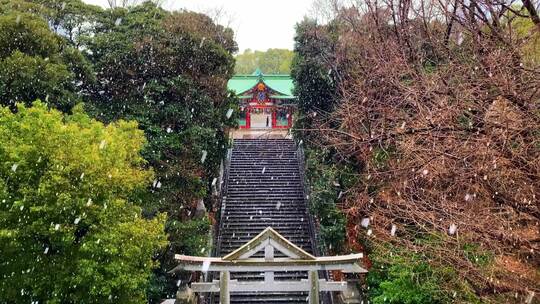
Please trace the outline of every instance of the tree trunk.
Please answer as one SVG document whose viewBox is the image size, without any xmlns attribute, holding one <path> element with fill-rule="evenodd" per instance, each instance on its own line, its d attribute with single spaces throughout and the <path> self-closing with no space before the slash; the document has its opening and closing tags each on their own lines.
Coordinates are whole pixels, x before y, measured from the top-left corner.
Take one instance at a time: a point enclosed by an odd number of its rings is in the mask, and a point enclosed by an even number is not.
<svg viewBox="0 0 540 304">
<path fill-rule="evenodd" d="M 536 9 L 534 5 L 531 0 L 523 0 L 523 4 L 529 13 L 531 19 L 536 26 L 539 31 L 540 29 L 540 18 Z"/>
</svg>

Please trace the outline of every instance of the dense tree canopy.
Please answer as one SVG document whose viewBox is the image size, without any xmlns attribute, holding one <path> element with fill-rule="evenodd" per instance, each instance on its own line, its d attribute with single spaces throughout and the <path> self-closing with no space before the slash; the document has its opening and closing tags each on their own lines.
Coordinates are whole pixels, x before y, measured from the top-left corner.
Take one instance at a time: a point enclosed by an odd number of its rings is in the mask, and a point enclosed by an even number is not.
<svg viewBox="0 0 540 304">
<path fill-rule="evenodd" d="M 321 26 L 311 20 L 307 19 L 297 25 L 295 40 L 295 56 L 293 60 L 292 70 L 292 74 L 295 84 L 295 93 L 298 97 L 299 107 L 303 113 L 311 113 L 314 111 L 330 111 L 336 98 L 337 89 L 335 80 L 337 68 L 332 65 L 332 57 L 329 58 L 325 57 L 329 54 L 333 54 L 333 50 L 337 42 L 334 35 L 327 34 L 333 31 L 335 27 L 331 25 L 326 27 Z"/>
<path fill-rule="evenodd" d="M 215 170 L 225 147 L 224 128 L 234 122 L 233 117 L 225 117 L 228 110 L 236 107 L 226 91 L 226 80 L 231 76 L 234 62 L 231 54 L 235 49 L 232 33 L 222 27 L 214 25 L 208 17 L 200 14 L 185 12 L 169 14 L 151 4 L 147 3 L 128 12 L 120 9 L 111 12 L 119 23 L 103 27 L 89 46 L 98 76 L 98 83 L 93 89 L 92 102 L 88 104 L 89 110 L 102 120 L 107 121 L 123 118 L 138 120 L 148 139 L 149 143 L 144 152 L 145 157 L 155 168 L 161 188 L 155 190 L 153 209 L 165 208 L 172 217 L 181 217 L 191 212 L 198 199 L 205 196 L 208 180 Z"/>
<path fill-rule="evenodd" d="M 88 61 L 75 49 L 67 45 L 60 36 L 53 33 L 49 28 L 45 20 L 38 18 L 31 14 L 13 11 L 0 16 L 0 96 L 1 104 L 14 107 L 15 102 L 22 101 L 30 102 L 38 98 L 49 101 L 57 108 L 67 112 L 79 99 L 79 87 L 83 79 L 91 81 L 92 77 L 89 70 Z"/>
<path fill-rule="evenodd" d="M 0 108 L 0 219 L 0 302 L 19 303 L 41 302 L 62 303 L 74 302 L 83 303 L 145 303 L 145 289 L 148 284 L 150 272 L 157 264 L 153 257 L 166 243 L 163 215 L 149 220 L 143 218 L 136 198 L 131 195 L 142 190 L 154 179 L 152 171 L 143 169 L 145 162 L 139 153 L 146 140 L 136 123 L 122 121 L 106 126 L 92 119 L 82 112 L 82 107 L 75 108 L 73 115 L 64 116 L 59 112 L 48 109 L 38 101 L 31 109 L 20 105 L 15 115 L 7 108 Z"/>
<path fill-rule="evenodd" d="M 0 0 L 0 103 L 17 113 L 16 102 L 28 104 L 40 98 L 44 103 L 65 113 L 72 113 L 74 104 L 81 101 L 90 116 L 102 122 L 115 125 L 118 120 L 136 120 L 146 139 L 145 144 L 137 147 L 145 161 L 144 166 L 152 168 L 155 175 L 152 182 L 132 189 L 135 193 L 124 193 L 139 205 L 145 218 L 162 220 L 160 213 L 167 212 L 165 229 L 168 233 L 170 244 L 158 257 L 161 263 L 148 294 L 152 302 L 174 294 L 176 280 L 165 274 L 171 267 L 173 253 L 201 254 L 205 252 L 211 220 L 206 216 L 194 218 L 201 206 L 212 207 L 212 184 L 227 146 L 226 129 L 236 124 L 236 105 L 234 97 L 227 91 L 226 82 L 233 75 L 234 59 L 232 55 L 237 49 L 231 30 L 214 23 L 208 16 L 187 11 L 169 12 L 149 1 L 138 4 L 115 5 L 109 10 L 85 4 L 82 0 L 41 0 L 35 1 L 13 0 Z M 125 283 L 140 288 L 133 296 L 137 301 L 144 298 L 144 281 L 155 263 L 147 263 L 141 270 L 136 284 L 129 280 Z M 123 255 L 117 262 L 130 265 L 138 259 Z M 118 272 L 105 281 L 117 282 L 123 274 Z M 118 138 L 116 145 L 122 145 L 123 138 Z M 147 232 L 157 232 L 157 226 Z M 134 148 L 126 141 L 126 148 Z M 45 293 L 40 299 L 48 298 Z"/>
<path fill-rule="evenodd" d="M 235 124 L 235 115 L 227 115 L 230 109 L 235 110 L 237 105 L 226 89 L 227 80 L 232 76 L 234 64 L 232 53 L 237 50 L 231 30 L 215 24 L 206 15 L 190 12 L 167 12 L 147 2 L 128 10 L 121 8 L 107 11 L 92 40 L 87 43 L 88 52 L 97 74 L 97 84 L 88 88 L 91 93 L 91 102 L 87 103 L 87 109 L 100 120 L 111 121 L 118 119 L 137 120 L 149 141 L 142 154 L 156 172 L 156 182 L 145 202 L 145 212 L 150 215 L 158 211 L 168 212 L 167 232 L 170 236 L 171 246 L 162 259 L 164 272 L 172 267 L 172 257 L 174 253 L 200 254 L 208 232 L 210 222 L 206 219 L 192 219 L 200 200 L 204 199 L 210 209 L 211 185 L 227 145 L 225 134 L 226 128 Z M 174 290 L 175 282 L 171 281 L 170 294 Z M 195 237 L 200 240 L 188 240 Z"/>
<path fill-rule="evenodd" d="M 269 49 L 266 51 L 253 51 L 247 48 L 244 52 L 236 56 L 236 63 L 235 72 L 238 74 L 252 74 L 258 67 L 263 73 L 270 74 L 289 74 L 294 53 L 290 50 L 284 49 Z"/>
</svg>

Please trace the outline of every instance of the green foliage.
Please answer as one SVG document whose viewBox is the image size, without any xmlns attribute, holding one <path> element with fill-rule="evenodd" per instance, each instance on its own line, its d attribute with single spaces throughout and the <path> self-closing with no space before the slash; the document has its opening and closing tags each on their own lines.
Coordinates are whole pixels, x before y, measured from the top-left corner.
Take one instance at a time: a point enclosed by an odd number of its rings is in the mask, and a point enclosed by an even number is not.
<svg viewBox="0 0 540 304">
<path fill-rule="evenodd" d="M 525 64 L 532 67 L 536 65 L 540 64 L 540 33 L 535 25 L 529 16 L 529 14 L 525 7 L 517 5 L 514 5 L 514 9 L 520 12 L 520 16 L 515 15 L 513 12 L 508 12 L 506 18 L 508 19 L 514 33 L 521 39 L 526 39 L 526 42 L 521 50 Z"/>
<path fill-rule="evenodd" d="M 380 263 L 375 259 L 373 266 L 368 274 L 369 296 L 372 303 L 377 304 L 389 303 L 410 304 L 433 304 L 446 302 L 441 291 L 439 289 L 440 275 L 418 256 L 413 254 L 404 255 L 398 254 L 386 258 L 390 259 L 390 263 Z"/>
<path fill-rule="evenodd" d="M 36 102 L 32 108 L 19 106 L 16 115 L 7 108 L 0 108 L 0 228 L 0 277 L 0 302 L 81 303 L 145 303 L 145 291 L 151 270 L 158 265 L 152 256 L 167 243 L 164 231 L 164 215 L 159 215 L 150 221 L 141 217 L 141 209 L 130 198 L 132 194 L 143 189 L 152 180 L 153 172 L 143 169 L 145 162 L 139 153 L 146 140 L 136 123 L 122 121 L 106 126 L 90 118 L 82 112 L 82 107 L 75 107 L 73 116 L 65 116 L 54 110 L 48 110 L 42 102 Z"/>
<path fill-rule="evenodd" d="M 305 143 L 310 141 L 319 134 L 311 130 L 315 115 L 331 113 L 338 98 L 337 88 L 339 83 L 339 73 L 346 74 L 347 66 L 336 66 L 335 51 L 339 40 L 338 30 L 340 25 L 334 21 L 324 25 L 319 25 L 316 20 L 305 19 L 296 25 L 295 48 L 295 55 L 292 65 L 292 74 L 295 84 L 295 93 L 298 99 L 300 113 L 299 117 L 295 122 L 295 135 L 304 139 Z M 332 151 L 326 151 L 321 157 L 325 166 L 334 170 L 345 172 L 341 177 L 340 189 L 344 192 L 356 183 L 356 175 L 352 174 L 353 170 L 350 163 L 357 163 L 354 161 L 350 162 L 345 166 L 334 167 L 338 161 L 331 159 Z M 374 152 L 375 160 L 378 166 L 384 166 L 393 153 L 392 149 L 381 149 Z M 320 193 L 322 200 L 330 202 L 335 201 L 336 189 L 329 189 Z M 344 226 L 341 218 L 332 221 Z M 333 182 L 327 179 L 326 184 Z M 324 172 L 317 172 L 323 176 Z M 333 127 L 331 121 L 329 126 Z M 343 178 L 345 176 L 350 178 Z"/>
<path fill-rule="evenodd" d="M 177 266 L 176 262 L 172 259 L 174 254 L 182 254 L 198 256 L 206 256 L 211 249 L 208 245 L 209 241 L 209 236 L 211 225 L 209 218 L 205 216 L 203 217 L 182 221 L 171 219 L 167 222 L 166 227 L 170 240 L 169 249 L 163 259 L 163 264 L 161 268 L 155 270 L 151 279 L 151 282 L 147 292 L 150 303 L 160 303 L 164 297 L 170 298 L 174 298 L 176 292 L 178 288 L 176 282 L 177 278 L 172 279 L 168 271 Z"/>
<path fill-rule="evenodd" d="M 45 58 L 53 56 L 59 53 L 62 45 L 62 39 L 49 30 L 47 23 L 43 20 L 29 14 L 24 14 L 12 12 L 8 14 L 0 16 L 0 58 L 5 58 L 9 56 L 17 50 L 31 56 L 38 56 Z"/>
<path fill-rule="evenodd" d="M 194 219 L 187 221 L 170 221 L 167 225 L 167 229 L 173 240 L 170 245 L 174 248 L 174 252 L 182 254 L 198 256 L 203 256 L 207 254 L 210 248 L 208 248 L 208 236 L 211 226 L 209 218 L 206 216 L 200 219 Z"/>
<path fill-rule="evenodd" d="M 461 128 L 466 129 L 472 129 L 474 124 L 474 115 L 471 111 L 467 110 L 466 110 L 456 119 L 459 121 L 457 121 Z"/>
<path fill-rule="evenodd" d="M 462 245 L 462 249 L 464 254 L 469 261 L 476 266 L 485 267 L 491 264 L 494 260 L 493 253 L 482 249 L 479 245 L 471 243 L 466 243 Z"/>
<path fill-rule="evenodd" d="M 202 197 L 210 202 L 211 184 L 227 146 L 226 129 L 236 124 L 237 113 L 227 118 L 228 109 L 238 112 L 237 100 L 226 90 L 226 80 L 233 75 L 234 59 L 232 55 L 237 49 L 232 30 L 214 23 L 208 16 L 188 11 L 168 12 L 149 1 L 126 8 L 102 9 L 79 0 L 0 0 L 0 104 L 10 106 L 13 113 L 17 113 L 16 102 L 28 103 L 39 98 L 52 107 L 69 114 L 74 104 L 84 99 L 87 113 L 103 122 L 124 128 L 123 120 L 138 120 L 138 126 L 137 139 L 144 133 L 146 144 L 134 147 L 130 138 L 118 138 L 114 145 L 123 145 L 138 156 L 137 166 L 151 167 L 155 173 L 151 183 L 146 183 L 117 194 L 135 208 L 128 216 L 140 213 L 156 225 L 164 220 L 161 212 L 167 212 L 166 230 L 170 232 L 171 246 L 159 256 L 161 268 L 155 270 L 149 287 L 146 282 L 155 263 L 140 263 L 138 272 L 128 271 L 121 275 L 134 274 L 132 279 L 118 279 L 112 275 L 98 275 L 97 271 L 115 261 L 106 252 L 103 256 L 93 253 L 97 262 L 89 261 L 78 269 L 85 277 L 76 282 L 66 276 L 66 281 L 47 289 L 44 295 L 61 294 L 60 302 L 84 302 L 82 293 L 98 302 L 118 301 L 126 302 L 122 292 L 138 288 L 132 297 L 134 302 L 140 302 L 147 286 L 150 300 L 155 301 L 171 293 L 176 286 L 166 272 L 171 269 L 173 253 L 182 252 L 199 254 L 206 245 L 209 226 L 208 220 L 192 220 L 195 207 Z M 147 254 L 148 250 L 132 250 L 131 246 L 153 246 L 163 238 L 155 238 L 149 243 L 145 239 L 156 231 L 148 230 L 129 240 L 106 235 L 99 236 L 100 242 L 106 240 L 111 243 L 125 242 L 131 254 Z M 117 274 L 131 264 L 115 264 L 106 270 Z M 81 151 L 80 158 L 93 158 L 94 150 Z M 80 195 L 97 195 L 91 188 L 80 189 Z M 78 107 L 75 115 L 64 117 L 67 122 L 82 115 Z M 54 262 L 61 267 L 74 267 L 66 260 Z M 85 283 L 94 275 L 102 286 Z M 73 221 L 72 209 L 63 214 L 66 221 Z M 80 294 L 72 290 L 83 283 L 93 289 L 81 288 Z M 80 145 L 69 138 L 64 141 L 65 146 Z M 108 210 L 121 211 L 107 202 Z M 100 296 L 108 293 L 114 296 L 110 299 Z M 112 248 L 119 258 L 123 257 L 122 253 Z M 110 168 L 122 163 L 120 158 Z M 100 184 L 96 191 L 108 185 Z M 126 183 L 131 174 L 125 173 Z"/>
<path fill-rule="evenodd" d="M 336 99 L 336 83 L 334 79 L 335 74 L 334 67 L 328 64 L 332 56 L 330 50 L 334 47 L 335 41 L 331 31 L 327 31 L 320 26 L 314 21 L 307 19 L 297 25 L 296 29 L 295 46 L 295 55 L 292 65 L 292 74 L 295 84 L 295 93 L 298 99 L 299 108 L 302 113 L 308 114 L 314 111 L 330 111 Z"/>
<path fill-rule="evenodd" d="M 261 69 L 264 74 L 290 74 L 291 70 L 291 66 L 294 55 L 293 51 L 285 49 L 269 49 L 266 51 L 253 51 L 250 49 L 246 49 L 243 53 L 236 56 L 236 61 L 235 72 L 238 74 L 252 74 L 257 68 Z"/>
<path fill-rule="evenodd" d="M 408 304 L 463 303 L 481 303 L 467 282 L 461 280 L 454 269 L 448 267 L 434 266 L 427 255 L 423 253 L 417 253 L 389 245 L 385 247 L 376 247 L 369 256 L 373 264 L 367 275 L 368 295 L 371 302 L 377 304 L 391 303 Z M 438 236 L 433 240 L 423 239 L 424 243 L 429 241 L 432 246 L 442 245 Z M 454 286 L 455 292 L 451 293 L 441 287 L 449 284 Z M 471 250 L 477 251 L 477 246 L 467 247 Z"/>
<path fill-rule="evenodd" d="M 333 206 L 329 206 L 321 210 L 325 210 L 317 215 L 321 219 L 320 224 L 320 235 L 322 242 L 321 246 L 326 250 L 332 252 L 340 251 L 345 243 L 346 233 L 346 218 L 344 214 L 337 207 Z"/>
<path fill-rule="evenodd" d="M 5 14 L 9 12 L 16 11 L 20 13 L 28 13 L 32 14 L 37 13 L 47 13 L 49 10 L 40 5 L 32 1 L 32 2 L 25 0 L 0 0 L 0 13 L 1 15 Z"/>
<path fill-rule="evenodd" d="M 170 295 L 175 282 L 172 277 L 166 278 L 166 272 L 173 267 L 173 253 L 190 252 L 200 255 L 200 246 L 206 246 L 209 223 L 191 219 L 199 200 L 210 201 L 211 184 L 227 147 L 225 129 L 236 124 L 236 116 L 227 117 L 228 109 L 237 109 L 237 100 L 226 91 L 226 80 L 233 75 L 234 61 L 232 54 L 237 50 L 231 30 L 216 24 L 206 15 L 186 11 L 169 13 L 151 3 L 147 2 L 128 10 L 121 8 L 105 11 L 96 27 L 96 35 L 86 43 L 88 50 L 87 54 L 98 72 L 96 85 L 90 88 L 92 101 L 86 104 L 87 110 L 100 120 L 107 122 L 119 119 L 137 120 L 148 141 L 142 155 L 154 169 L 156 174 L 150 194 L 142 198 L 146 215 L 151 216 L 158 212 L 167 212 L 168 218 L 166 227 L 171 243 L 166 253 L 161 256 L 162 268 L 155 273 L 154 283 L 168 281 L 165 287 L 154 286 L 148 291 L 153 300 Z"/>
<path fill-rule="evenodd" d="M 307 158 L 306 163 L 308 182 L 310 186 L 310 205 L 312 213 L 319 219 L 320 225 L 320 229 L 321 245 L 326 251 L 339 252 L 342 248 L 345 242 L 346 232 L 346 218 L 342 211 L 337 208 L 336 204 L 340 197 L 341 190 L 349 188 L 356 182 L 356 178 L 349 167 L 331 164 L 328 158 L 329 153 L 327 152 L 315 149 L 310 149 L 306 151 Z"/>
<path fill-rule="evenodd" d="M 181 207 L 191 207 L 193 202 L 206 195 L 209 183 L 215 173 L 226 147 L 224 127 L 234 124 L 234 117 L 226 118 L 228 108 L 236 108 L 235 99 L 229 97 L 225 87 L 225 79 L 231 76 L 234 63 L 231 53 L 234 43 L 228 30 L 213 24 L 207 16 L 188 12 L 169 14 L 149 3 L 131 10 L 125 16 L 122 8 L 110 12 L 114 17 L 123 16 L 121 23 L 112 27 L 105 27 L 103 33 L 98 33 L 90 46 L 91 57 L 99 71 L 98 84 L 93 91 L 93 101 L 87 108 L 101 120 L 108 121 L 124 118 L 138 120 L 148 139 L 148 145 L 143 153 L 151 165 L 155 167 L 160 188 L 155 190 L 153 208 L 168 211 L 170 217 L 176 219 L 186 219 L 190 209 Z M 203 153 L 208 156 L 201 162 Z M 222 41 L 227 37 L 231 40 Z"/>
<path fill-rule="evenodd" d="M 98 21 L 98 18 L 103 12 L 101 8 L 97 6 L 89 5 L 80 0 L 36 0 L 35 2 L 47 9 L 40 10 L 42 16 L 47 20 L 54 32 L 65 37 L 71 44 L 78 46 L 84 38 L 91 36 Z"/>
<path fill-rule="evenodd" d="M 182 11 L 180 12 L 176 12 L 169 16 L 165 22 L 164 25 L 167 31 L 181 36 L 188 36 L 192 39 L 203 42 L 199 44 L 198 49 L 207 50 L 208 45 L 205 43 L 216 44 L 213 47 L 223 48 L 229 55 L 236 52 L 238 50 L 236 42 L 234 40 L 234 33 L 231 29 L 215 23 L 211 18 L 203 14 L 187 11 Z M 221 64 L 230 64 L 230 58 L 226 61 Z"/>
<path fill-rule="evenodd" d="M 69 110 L 73 105 L 75 101 L 75 95 L 70 92 L 71 87 L 72 75 L 67 69 L 65 65 L 53 63 L 40 57 L 32 57 L 17 51 L 0 62 L 0 95 L 0 100 L 7 101 L 6 104 L 14 106 L 15 102 L 32 100 L 35 98 L 43 98 L 48 102 L 50 99 L 54 106 L 65 111 Z M 53 101 L 58 99 L 58 103 Z"/>
<path fill-rule="evenodd" d="M 80 87 L 84 80 L 88 83 L 92 83 L 94 79 L 91 66 L 85 58 L 74 48 L 67 46 L 60 37 L 52 32 L 45 21 L 37 16 L 26 13 L 12 11 L 0 17 L 0 104 L 11 106 L 14 111 L 15 102 L 30 102 L 36 99 L 41 99 L 58 109 L 67 113 L 80 98 Z"/>
<path fill-rule="evenodd" d="M 378 147 L 374 149 L 372 158 L 373 158 L 374 165 L 381 169 L 386 167 L 388 161 L 396 152 L 394 147 L 388 147 L 384 148 L 382 147 Z"/>
<path fill-rule="evenodd" d="M 99 24 L 98 17 L 104 12 L 100 7 L 86 4 L 81 0 L 36 0 L 32 1 L 18 0 L 0 0 L 0 13 L 10 12 L 14 12 L 32 15 L 34 19 L 42 19 L 46 21 L 52 31 L 67 40 L 71 45 L 79 46 L 82 40 L 92 35 L 95 25 Z"/>
</svg>

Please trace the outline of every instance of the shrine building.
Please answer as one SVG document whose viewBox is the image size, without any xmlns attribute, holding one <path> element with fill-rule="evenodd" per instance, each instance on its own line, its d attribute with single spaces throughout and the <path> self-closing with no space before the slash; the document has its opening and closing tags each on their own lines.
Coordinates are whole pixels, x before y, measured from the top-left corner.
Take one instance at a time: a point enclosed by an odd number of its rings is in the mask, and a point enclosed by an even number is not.
<svg viewBox="0 0 540 304">
<path fill-rule="evenodd" d="M 291 128 L 294 114 L 297 108 L 296 99 L 293 93 L 294 84 L 290 75 L 265 75 L 258 68 L 252 75 L 236 75 L 228 81 L 228 89 L 234 91 L 240 100 L 240 110 L 239 129 L 286 129 Z"/>
</svg>

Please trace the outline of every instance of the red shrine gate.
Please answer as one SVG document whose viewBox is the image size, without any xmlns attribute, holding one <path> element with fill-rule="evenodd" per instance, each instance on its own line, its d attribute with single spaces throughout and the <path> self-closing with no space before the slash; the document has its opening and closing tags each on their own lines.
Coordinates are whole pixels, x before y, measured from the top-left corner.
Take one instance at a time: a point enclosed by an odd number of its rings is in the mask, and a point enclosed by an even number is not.
<svg viewBox="0 0 540 304">
<path fill-rule="evenodd" d="M 289 107 L 282 107 L 270 105 L 249 105 L 241 109 L 240 129 L 260 128 L 287 129 L 292 126 L 292 115 L 294 110 Z M 255 123 L 252 125 L 252 116 L 255 116 Z"/>
</svg>

